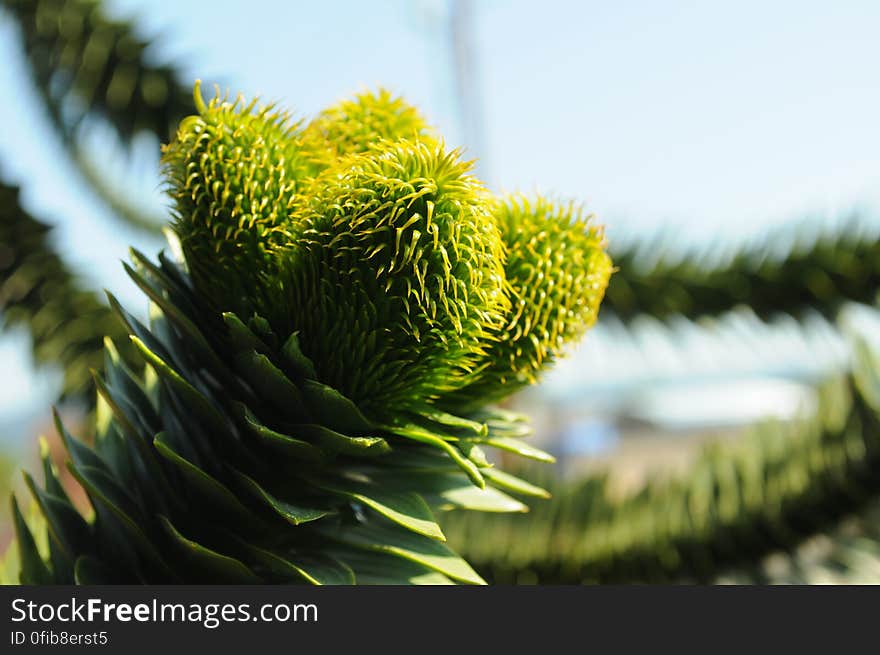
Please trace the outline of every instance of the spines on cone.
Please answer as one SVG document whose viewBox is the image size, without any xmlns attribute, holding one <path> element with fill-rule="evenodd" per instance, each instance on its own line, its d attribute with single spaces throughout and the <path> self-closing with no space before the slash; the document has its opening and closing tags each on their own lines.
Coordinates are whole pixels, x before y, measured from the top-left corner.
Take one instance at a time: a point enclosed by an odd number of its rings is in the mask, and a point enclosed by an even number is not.
<svg viewBox="0 0 880 655">
<path fill-rule="evenodd" d="M 300 215 L 286 285 L 290 292 L 289 306 L 310 307 L 295 317 L 304 350 L 315 361 L 323 378 L 363 405 L 380 413 L 420 408 L 442 394 L 461 386 L 479 358 L 487 335 L 499 326 L 510 303 L 504 288 L 504 249 L 485 189 L 469 172 L 469 164 L 460 160 L 458 152 L 446 152 L 441 145 L 401 140 L 380 149 L 348 157 L 317 179 Z"/>
<path fill-rule="evenodd" d="M 298 137 L 299 127 L 288 114 L 269 105 L 257 106 L 256 101 L 245 103 L 241 97 L 231 102 L 218 95 L 206 104 L 202 99 L 197 83 L 194 96 L 199 113 L 182 121 L 175 140 L 164 150 L 164 166 L 176 217 L 174 228 L 195 281 L 220 309 L 244 313 L 271 301 L 273 284 L 277 278 L 273 249 L 289 240 L 289 222 L 299 187 L 308 171 Z"/>
<path fill-rule="evenodd" d="M 401 98 L 393 96 L 388 90 L 381 89 L 377 92 L 363 92 L 350 99 L 343 100 L 323 111 L 303 129 L 303 139 L 307 146 L 315 170 L 322 170 L 333 165 L 342 156 L 361 153 L 378 146 L 384 141 L 394 141 L 402 139 L 436 145 L 438 138 L 419 111 Z"/>
<path fill-rule="evenodd" d="M 494 214 L 507 254 L 505 274 L 512 303 L 502 326 L 489 346 L 477 379 L 461 391 L 446 400 L 446 404 L 455 407 L 468 407 L 498 400 L 522 387 L 535 382 L 540 372 L 561 355 L 567 345 L 579 339 L 596 321 L 599 307 L 612 271 L 612 263 L 605 250 L 605 240 L 602 228 L 595 225 L 592 218 L 572 203 L 557 203 L 542 197 L 531 199 L 522 195 L 512 195 L 496 201 Z"/>
</svg>

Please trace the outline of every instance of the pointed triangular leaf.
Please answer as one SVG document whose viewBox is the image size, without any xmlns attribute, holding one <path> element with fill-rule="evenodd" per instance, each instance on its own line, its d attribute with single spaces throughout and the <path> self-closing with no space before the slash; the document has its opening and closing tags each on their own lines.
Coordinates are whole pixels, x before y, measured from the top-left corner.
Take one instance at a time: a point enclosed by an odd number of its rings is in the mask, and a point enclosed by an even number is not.
<svg viewBox="0 0 880 655">
<path fill-rule="evenodd" d="M 251 478 L 243 473 L 237 472 L 237 476 L 252 494 L 267 505 L 280 516 L 293 525 L 298 525 L 320 519 L 333 513 L 331 510 L 320 509 L 312 507 L 307 507 L 282 500 L 270 493 Z"/>
<path fill-rule="evenodd" d="M 222 414 L 204 394 L 199 391 L 188 382 L 168 363 L 158 354 L 154 352 L 139 337 L 132 337 L 132 341 L 147 361 L 156 371 L 181 397 L 183 401 L 198 417 L 209 428 L 214 430 L 223 431 L 227 429 L 227 424 Z"/>
<path fill-rule="evenodd" d="M 396 424 L 384 427 L 384 429 L 396 435 L 430 445 L 448 454 L 480 489 L 485 486 L 485 481 L 480 471 L 476 465 L 464 456 L 458 448 L 443 439 L 419 426 L 412 424 Z"/>
<path fill-rule="evenodd" d="M 236 370 L 255 392 L 259 398 L 265 401 L 284 417 L 297 422 L 307 420 L 308 414 L 299 388 L 265 355 L 253 350 L 237 353 L 233 358 L 236 366 Z"/>
<path fill-rule="evenodd" d="M 527 458 L 546 463 L 555 463 L 556 459 L 554 456 L 530 445 L 522 440 L 510 437 L 491 436 L 481 441 L 483 445 L 494 447 L 503 450 L 514 453 Z"/>
<path fill-rule="evenodd" d="M 313 584 L 322 585 L 353 585 L 356 581 L 353 571 L 347 564 L 331 557 L 305 556 L 296 558 L 296 566 Z"/>
<path fill-rule="evenodd" d="M 263 444 L 277 451 L 285 454 L 293 458 L 315 463 L 321 462 L 325 457 L 324 453 L 317 447 L 309 442 L 298 439 L 271 429 L 258 420 L 244 404 L 236 403 L 235 406 L 245 429 Z"/>
<path fill-rule="evenodd" d="M 253 525 L 257 522 L 251 511 L 243 505 L 238 499 L 227 487 L 204 471 L 175 452 L 168 442 L 165 433 L 159 433 L 153 441 L 159 453 L 176 467 L 202 497 L 208 500 L 213 510 L 226 515 L 228 519 L 248 525 Z"/>
<path fill-rule="evenodd" d="M 546 499 L 550 497 L 549 492 L 542 488 L 527 482 L 517 477 L 494 468 L 483 469 L 484 476 L 489 480 L 491 484 L 505 490 L 524 495 Z"/>
<path fill-rule="evenodd" d="M 374 426 L 361 412 L 353 402 L 331 387 L 313 380 L 305 380 L 302 385 L 303 394 L 307 401 L 309 408 L 313 410 L 318 420 L 332 429 L 347 434 L 353 433 L 355 434 L 372 431 Z"/>
<path fill-rule="evenodd" d="M 358 585 L 455 585 L 453 581 L 443 574 L 411 561 L 378 553 L 350 553 L 346 552 L 344 556 L 345 562 L 352 567 Z"/>
<path fill-rule="evenodd" d="M 486 512 L 506 513 L 511 512 L 528 512 L 528 507 L 516 499 L 489 485 L 482 489 L 475 487 L 466 476 L 457 473 L 451 474 L 421 473 L 417 475 L 395 474 L 381 477 L 381 484 L 392 487 L 417 488 L 429 503 L 441 510 L 459 509 Z"/>
<path fill-rule="evenodd" d="M 393 522 L 416 533 L 445 542 L 445 538 L 430 509 L 421 496 L 410 491 L 397 491 L 385 488 L 379 484 L 368 484 L 342 479 L 326 485 L 317 483 L 327 490 L 364 504 Z"/>
<path fill-rule="evenodd" d="M 20 584 L 29 585 L 44 585 L 53 583 L 53 577 L 37 548 L 36 542 L 27 523 L 21 513 L 14 494 L 11 499 L 11 505 L 14 525 L 17 537 L 16 542 L 19 554 L 20 569 L 19 580 Z"/>
<path fill-rule="evenodd" d="M 484 580 L 475 572 L 469 564 L 443 543 L 402 529 L 389 523 L 384 525 L 376 521 L 369 524 L 326 532 L 330 536 L 335 537 L 344 543 L 376 552 L 384 553 L 412 561 L 439 572 L 455 580 L 471 584 L 485 584 Z"/>
<path fill-rule="evenodd" d="M 358 437 L 346 435 L 319 424 L 299 424 L 289 426 L 289 431 L 306 441 L 318 444 L 322 447 L 337 453 L 355 455 L 377 455 L 385 453 L 391 449 L 385 438 L 379 437 L 358 436 Z"/>
<path fill-rule="evenodd" d="M 302 351 L 300 346 L 297 332 L 293 332 L 288 338 L 282 349 L 282 355 L 284 362 L 292 374 L 300 378 L 311 379 L 317 378 L 317 374 L 313 362 Z"/>
<path fill-rule="evenodd" d="M 180 555 L 188 564 L 201 570 L 207 582 L 217 578 L 228 580 L 236 580 L 238 584 L 259 584 L 263 581 L 256 575 L 245 564 L 234 558 L 220 553 L 181 534 L 165 516 L 159 516 L 160 522 L 170 537 L 173 543 L 177 544 Z"/>
</svg>

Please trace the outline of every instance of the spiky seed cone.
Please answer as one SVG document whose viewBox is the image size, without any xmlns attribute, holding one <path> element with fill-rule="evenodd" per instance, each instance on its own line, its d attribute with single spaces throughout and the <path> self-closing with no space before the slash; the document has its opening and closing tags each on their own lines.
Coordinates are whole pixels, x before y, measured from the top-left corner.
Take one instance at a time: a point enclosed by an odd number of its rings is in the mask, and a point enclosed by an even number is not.
<svg viewBox="0 0 880 655">
<path fill-rule="evenodd" d="M 483 408 L 477 421 L 433 408 L 434 395 L 463 383 L 507 312 L 504 247 L 485 192 L 454 154 L 424 143 L 386 142 L 381 148 L 342 158 L 336 166 L 291 192 L 287 185 L 288 125 L 249 107 L 212 103 L 182 126 L 180 141 L 169 148 L 169 180 L 179 208 L 175 230 L 188 242 L 181 265 L 160 254 L 158 266 L 136 252 L 129 274 L 151 300 L 150 326 L 143 325 L 112 300 L 147 368 L 143 375 L 126 367 L 109 341 L 104 374 L 96 377 L 100 397 L 94 450 L 65 434 L 72 472 L 88 493 L 97 515 L 89 522 L 75 512 L 48 463 L 43 489 L 28 479 L 49 536 L 49 553 L 42 555 L 25 519 L 15 510 L 23 582 L 482 582 L 470 567 L 446 546 L 430 508 L 523 511 L 525 506 L 504 492 L 545 497 L 543 490 L 493 468 L 481 447 L 490 446 L 547 462 L 553 458 L 518 439 L 529 432 L 519 417 Z M 229 154 L 248 145 L 263 164 L 262 194 L 249 175 L 235 175 L 246 163 Z M 236 230 L 225 230 L 240 191 L 258 210 Z M 330 334 L 338 322 L 344 326 L 334 352 Z M 363 382 L 378 372 L 385 384 L 369 387 Z M 240 303 L 247 314 L 219 311 Z M 283 290 L 278 303 L 267 290 Z"/>
<path fill-rule="evenodd" d="M 319 378 L 341 390 L 372 416 L 388 416 L 404 410 L 419 411 L 440 395 L 463 385 L 479 356 L 487 333 L 498 327 L 509 304 L 504 287 L 504 250 L 498 230 L 490 214 L 486 192 L 455 152 L 445 152 L 441 146 L 401 140 L 382 149 L 348 158 L 316 180 L 313 192 L 299 216 L 294 248 L 290 252 L 286 282 L 290 295 L 289 307 L 309 307 L 310 311 L 292 313 L 292 329 L 300 331 L 303 350 L 316 362 Z"/>
<path fill-rule="evenodd" d="M 364 92 L 333 105 L 311 121 L 303 131 L 303 140 L 311 156 L 313 166 L 319 171 L 335 164 L 341 156 L 362 153 L 384 141 L 393 141 L 404 139 L 434 145 L 439 139 L 418 110 L 399 97 L 395 97 L 387 90 L 381 89 L 377 92 Z"/>
<path fill-rule="evenodd" d="M 164 167 L 177 217 L 174 225 L 195 282 L 221 309 L 247 314 L 255 308 L 272 304 L 272 287 L 279 277 L 271 251 L 274 247 L 290 240 L 289 221 L 299 184 L 308 171 L 298 139 L 298 125 L 285 113 L 269 105 L 257 106 L 256 101 L 246 104 L 240 96 L 232 103 L 216 95 L 207 105 L 203 100 L 197 82 L 194 95 L 199 114 L 182 121 L 175 141 L 164 149 Z"/>
<path fill-rule="evenodd" d="M 501 327 L 488 344 L 476 378 L 462 390 L 446 398 L 443 404 L 456 409 L 473 408 L 502 398 L 522 387 L 534 383 L 541 372 L 563 353 L 565 347 L 579 339 L 596 321 L 599 307 L 612 272 L 612 263 L 606 251 L 603 231 L 573 203 L 562 204 L 540 197 L 532 199 L 522 195 L 511 195 L 496 202 L 493 212 L 507 252 L 505 274 L 512 302 Z"/>
</svg>

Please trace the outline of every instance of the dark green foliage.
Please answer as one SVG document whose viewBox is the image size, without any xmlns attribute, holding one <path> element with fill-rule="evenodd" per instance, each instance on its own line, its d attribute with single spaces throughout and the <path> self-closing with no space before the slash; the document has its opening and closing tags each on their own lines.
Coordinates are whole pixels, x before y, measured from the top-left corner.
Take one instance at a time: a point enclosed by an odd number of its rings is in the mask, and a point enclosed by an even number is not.
<svg viewBox="0 0 880 655">
<path fill-rule="evenodd" d="M 641 313 L 661 318 L 680 315 L 690 318 L 720 314 L 739 305 L 746 305 L 760 317 L 766 318 L 778 313 L 786 313 L 798 316 L 809 310 L 817 311 L 828 317 L 833 317 L 841 305 L 849 301 L 874 304 L 880 287 L 880 240 L 875 229 L 869 229 L 862 218 L 854 216 L 835 233 L 804 237 L 799 234 L 802 230 L 813 231 L 809 226 L 795 226 L 769 233 L 763 237 L 764 247 L 744 248 L 720 264 L 686 252 L 673 256 L 662 240 L 645 241 L 625 249 L 611 250 L 617 270 L 608 288 L 603 312 L 612 312 L 626 321 Z"/>
<path fill-rule="evenodd" d="M 50 244 L 50 228 L 34 218 L 20 206 L 19 188 L 0 183 L 0 319 L 3 327 L 23 326 L 30 332 L 34 359 L 39 364 L 60 365 L 64 371 L 63 396 L 84 401 L 91 405 L 94 401 L 94 390 L 90 370 L 100 368 L 103 361 L 103 337 L 108 334 L 115 339 L 125 338 L 124 327 L 95 293 L 84 287 L 68 269 Z"/>
<path fill-rule="evenodd" d="M 76 516 L 48 463 L 44 491 L 28 480 L 37 501 L 34 539 L 15 505 L 24 582 L 117 581 L 297 581 L 360 582 L 477 580 L 470 568 L 443 547 L 428 507 L 517 511 L 525 507 L 494 487 L 540 495 L 540 490 L 486 467 L 479 445 L 489 445 L 545 460 L 550 458 L 517 439 L 526 427 L 501 413 L 452 416 L 435 407 L 465 414 L 528 383 L 593 322 L 611 268 L 599 230 L 573 207 L 517 197 L 484 205 L 473 188 L 459 194 L 428 188 L 447 173 L 455 185 L 471 178 L 413 107 L 383 90 L 340 102 L 303 127 L 275 109 L 215 102 L 185 123 L 166 159 L 189 274 L 164 259 L 157 269 L 138 256 L 135 277 L 155 302 L 152 332 L 128 319 L 142 350 L 134 374 L 109 345 L 95 454 L 68 438 L 74 469 L 98 510 L 94 521 Z M 529 516 L 448 519 L 453 539 L 491 580 L 556 582 L 711 579 L 734 566 L 734 580 L 773 581 L 777 575 L 756 561 L 775 548 L 788 548 L 877 494 L 877 404 L 867 398 L 864 379 L 825 392 L 823 410 L 847 415 L 842 422 L 819 420 L 797 429 L 771 428 L 741 445 L 711 450 L 682 481 L 653 484 L 625 502 L 612 496 L 601 476 L 558 492 Z M 141 130 L 169 141 L 176 126 L 197 104 L 173 67 L 150 63 L 150 47 L 127 22 L 108 19 L 97 0 L 2 0 L 21 28 L 26 55 L 50 116 L 90 183 L 118 213 L 151 230 L 157 227 L 83 160 L 77 130 L 85 118 L 100 117 L 127 143 Z M 658 243 L 618 250 L 605 308 L 623 318 L 716 315 L 744 303 L 761 317 L 813 309 L 831 317 L 846 300 L 874 303 L 880 283 L 880 240 L 857 228 L 805 240 L 786 234 L 767 235 L 767 248 L 744 250 L 719 265 L 669 256 Z M 17 189 L 0 184 L 0 320 L 29 327 L 36 361 L 65 366 L 64 395 L 93 402 L 91 368 L 100 369 L 102 334 L 130 354 L 122 323 L 71 275 L 49 244 L 49 229 L 20 209 Z M 473 252 L 428 266 L 418 250 L 451 197 L 455 222 L 468 204 L 485 229 L 493 215 L 503 245 L 489 245 L 491 265 L 473 265 Z M 836 527 L 828 566 L 843 570 L 877 550 L 876 514 L 865 510 L 858 532 Z M 813 581 L 798 552 L 790 560 L 786 581 Z M 505 295 L 469 302 L 502 287 L 479 279 L 504 278 Z M 369 235 L 334 230 L 366 221 Z M 371 221 L 381 214 L 386 235 L 376 238 Z M 796 243 L 780 255 L 779 243 Z M 409 303 L 423 311 L 414 320 Z"/>
<path fill-rule="evenodd" d="M 859 511 L 880 494 L 880 363 L 864 348 L 859 349 L 856 375 L 823 388 L 815 418 L 791 425 L 765 425 L 741 440 L 713 445 L 683 476 L 649 483 L 641 492 L 622 499 L 612 492 L 605 476 L 593 476 L 573 487 L 558 483 L 547 485 L 555 495 L 552 501 L 536 504 L 529 515 L 518 517 L 485 517 L 478 519 L 452 512 L 444 522 L 444 529 L 461 552 L 487 579 L 497 582 L 529 581 L 542 583 L 708 581 L 735 567 L 754 567 L 768 552 L 791 549 L 811 535 L 832 529 L 841 518 Z"/>
<path fill-rule="evenodd" d="M 136 253 L 131 276 L 153 301 L 151 327 L 144 326 L 113 302 L 115 309 L 126 322 L 148 372 L 142 377 L 123 364 L 109 341 L 104 375 L 98 376 L 98 429 L 93 450 L 70 436 L 59 423 L 71 460 L 69 469 L 86 490 L 96 513 L 93 521 L 80 517 L 70 504 L 47 462 L 43 489 L 28 481 L 48 528 L 50 556 L 45 565 L 53 582 L 279 582 L 352 583 L 357 579 L 386 582 L 481 582 L 478 575 L 446 545 L 429 507 L 469 507 L 499 511 L 524 510 L 524 506 L 497 487 L 521 493 L 531 489 L 512 477 L 498 477 L 478 455 L 479 445 L 522 428 L 498 415 L 482 424 L 461 420 L 458 425 L 412 428 L 412 436 L 390 433 L 368 420 L 350 400 L 314 378 L 314 366 L 298 347 L 296 337 L 281 338 L 257 317 L 245 323 L 233 314 L 217 315 L 195 294 L 184 271 L 163 257 L 157 267 Z M 30 536 L 19 522 L 22 562 L 39 560 L 29 549 Z M 27 572 L 41 567 L 22 568 L 23 582 L 42 582 Z"/>
</svg>

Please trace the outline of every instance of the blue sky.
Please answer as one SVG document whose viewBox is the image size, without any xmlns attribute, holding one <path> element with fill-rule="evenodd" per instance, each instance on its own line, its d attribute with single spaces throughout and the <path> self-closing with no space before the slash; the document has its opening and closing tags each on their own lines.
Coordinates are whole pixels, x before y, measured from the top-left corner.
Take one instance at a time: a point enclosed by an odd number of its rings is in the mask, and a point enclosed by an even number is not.
<svg viewBox="0 0 880 655">
<path fill-rule="evenodd" d="M 581 200 L 609 226 L 609 235 L 646 232 L 671 224 L 686 242 L 719 235 L 739 238 L 808 213 L 832 217 L 853 207 L 880 208 L 880 90 L 875 69 L 880 58 L 880 4 L 874 1 L 816 2 L 541 2 L 476 0 L 477 74 L 482 83 L 486 174 L 496 189 L 538 190 Z M 190 76 L 221 80 L 232 89 L 282 102 L 303 117 L 356 90 L 383 84 L 421 107 L 452 144 L 466 146 L 456 109 L 447 24 L 449 11 L 446 1 L 301 3 L 266 0 L 161 2 L 114 0 L 108 3 L 114 14 L 138 18 L 145 36 L 165 35 L 156 56 L 186 62 Z M 5 177 L 27 183 L 25 199 L 36 215 L 58 222 L 57 238 L 70 262 L 95 286 L 108 286 L 134 306 L 141 302 L 120 271 L 128 242 L 153 252 L 159 245 L 116 225 L 97 201 L 82 193 L 52 138 L 17 56 L 14 29 L 0 18 L 0 88 L 6 101 L 0 104 L 0 160 Z M 52 388 L 52 377 L 31 374 L 22 336 L 0 340 L 0 416 L 42 401 Z M 158 181 L 151 171 L 152 153 L 138 175 L 143 194 L 159 205 Z"/>
</svg>

